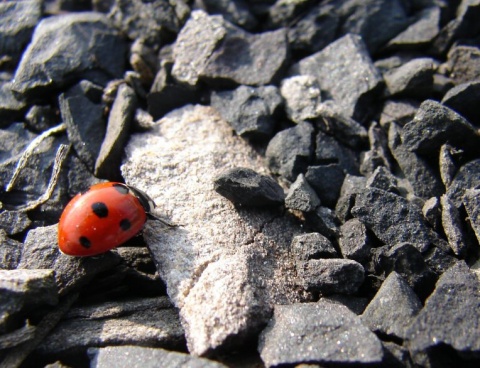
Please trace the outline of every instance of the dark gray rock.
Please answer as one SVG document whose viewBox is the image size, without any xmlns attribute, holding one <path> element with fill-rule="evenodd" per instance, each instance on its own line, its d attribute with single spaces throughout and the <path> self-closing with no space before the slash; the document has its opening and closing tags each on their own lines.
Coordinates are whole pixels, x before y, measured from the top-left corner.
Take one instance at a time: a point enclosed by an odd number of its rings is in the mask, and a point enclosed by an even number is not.
<svg viewBox="0 0 480 368">
<path fill-rule="evenodd" d="M 213 92 L 211 96 L 211 106 L 215 108 L 226 121 L 230 124 L 237 134 L 246 138 L 259 139 L 269 138 L 272 134 L 274 129 L 276 116 L 282 103 L 282 99 L 276 87 L 272 86 L 259 87 L 257 88 L 245 86 L 241 86 L 236 89 L 231 91 Z"/>
<path fill-rule="evenodd" d="M 297 123 L 306 120 L 312 119 L 318 116 L 318 108 L 322 100 L 321 93 L 321 89 L 317 79 L 311 75 L 300 75 L 287 78 L 283 80 L 280 88 L 280 92 L 285 101 L 285 109 L 288 117 L 293 121 Z"/>
<path fill-rule="evenodd" d="M 365 278 L 365 270 L 361 264 L 353 260 L 330 258 L 332 259 L 311 259 L 303 263 L 298 270 L 304 289 L 311 291 L 319 291 L 322 295 L 335 294 L 352 294 L 358 291 Z"/>
<path fill-rule="evenodd" d="M 0 81 L 0 127 L 6 126 L 10 123 L 16 120 L 20 120 L 27 106 L 25 101 L 24 101 L 17 95 L 13 92 L 12 87 L 12 82 L 8 81 L 9 82 Z"/>
<path fill-rule="evenodd" d="M 480 242 L 480 189 L 467 189 L 463 197 L 463 202 L 468 216 L 468 220 L 476 235 L 478 241 Z"/>
<path fill-rule="evenodd" d="M 389 336 L 392 336 L 403 340 L 408 337 L 406 331 L 414 318 L 422 307 L 421 302 L 405 280 L 401 276 L 395 272 L 391 272 L 385 280 L 375 296 L 368 305 L 361 316 L 362 321 L 373 331 Z"/>
<path fill-rule="evenodd" d="M 0 229 L 4 230 L 8 235 L 12 235 L 20 233 L 26 230 L 30 226 L 32 222 L 25 211 L 12 211 L 4 210 L 3 212 L 0 208 Z"/>
<path fill-rule="evenodd" d="M 327 165 L 323 165 L 309 166 L 305 175 L 305 178 L 315 191 L 320 199 L 321 203 L 327 207 L 334 208 L 339 196 L 341 187 L 345 178 L 345 174 L 339 164 L 329 164 Z"/>
<path fill-rule="evenodd" d="M 453 201 L 454 205 L 459 209 L 462 204 L 462 200 L 466 190 L 472 188 L 480 188 L 480 177 L 478 174 L 480 171 L 480 159 L 476 159 L 467 163 L 460 168 L 457 173 L 454 177 L 450 186 L 447 191 L 447 195 L 449 199 Z"/>
<path fill-rule="evenodd" d="M 420 153 L 429 153 L 436 152 L 443 144 L 448 143 L 456 147 L 472 152 L 478 152 L 478 147 L 480 143 L 480 135 L 470 123 L 454 111 L 433 100 L 426 100 L 421 105 L 412 121 L 403 127 L 403 138 L 404 146 L 408 149 Z"/>
<path fill-rule="evenodd" d="M 480 77 L 480 50 L 474 46 L 469 46 L 459 45 L 451 48 L 448 54 L 448 58 L 447 63 L 451 78 L 452 78 L 455 84 L 461 84 L 472 81 L 478 80 Z M 480 4 L 477 8 L 478 15 L 480 15 Z"/>
<path fill-rule="evenodd" d="M 442 217 L 442 225 L 450 247 L 453 250 L 454 254 L 460 257 L 464 257 L 466 253 L 467 245 L 466 239 L 464 235 L 464 231 L 462 222 L 460 218 L 460 213 L 453 203 L 446 194 L 441 197 Z"/>
<path fill-rule="evenodd" d="M 167 367 L 200 368 L 227 368 L 223 364 L 204 358 L 197 357 L 187 354 L 174 351 L 168 351 L 160 348 L 156 348 L 136 346 L 108 346 L 104 348 L 94 349 L 89 349 L 88 353 L 91 359 L 90 364 L 90 368 L 106 368 L 114 366 L 120 368 L 153 368 L 158 367 L 160 361 L 162 366 Z"/>
<path fill-rule="evenodd" d="M 382 86 L 383 79 L 371 60 L 365 45 L 360 36 L 349 34 L 330 44 L 322 50 L 301 60 L 290 69 L 290 75 L 311 75 L 317 78 L 322 89 L 326 91 L 340 107 L 347 117 L 362 121 L 368 112 L 368 105 L 378 94 Z"/>
<path fill-rule="evenodd" d="M 368 298 L 354 296 L 350 295 L 341 294 L 337 294 L 321 298 L 326 300 L 331 301 L 342 304 L 348 308 L 349 310 L 358 315 L 362 314 L 369 302 Z"/>
<path fill-rule="evenodd" d="M 285 206 L 290 209 L 294 210 L 298 210 L 304 212 L 310 212 L 315 210 L 321 203 L 321 202 L 313 188 L 309 185 L 305 178 L 303 174 L 299 174 L 296 179 L 294 183 L 290 186 L 289 190 L 285 199 Z"/>
<path fill-rule="evenodd" d="M 272 29 L 276 28 L 289 26 L 290 24 L 294 23 L 296 19 L 302 15 L 315 1 L 310 0 L 295 2 L 281 0 L 279 1 L 272 1 L 272 4 L 268 10 L 267 27 Z"/>
<path fill-rule="evenodd" d="M 31 270 L 40 269 L 53 269 L 55 272 L 55 277 L 60 296 L 64 295 L 86 283 L 96 275 L 113 267 L 118 264 L 120 260 L 119 256 L 111 252 L 105 254 L 97 257 L 78 258 L 65 255 L 59 251 L 58 246 L 57 224 L 46 227 L 40 227 L 29 231 L 25 240 L 24 246 L 20 261 L 18 265 L 18 269 L 27 269 Z"/>
<path fill-rule="evenodd" d="M 242 84 L 249 85 L 263 85 L 271 83 L 280 76 L 288 59 L 288 47 L 286 31 L 284 29 L 252 35 L 236 27 L 219 16 L 210 16 L 202 11 L 194 11 L 189 19 L 178 35 L 174 48 L 174 56 L 175 62 L 171 74 L 180 82 L 195 86 L 199 79 L 211 84 L 230 85 Z"/>
<path fill-rule="evenodd" d="M 441 178 L 446 188 L 449 188 L 453 180 L 453 179 L 459 168 L 457 164 L 458 160 L 463 154 L 463 150 L 456 149 L 448 144 L 441 145 L 439 156 L 439 169 Z"/>
<path fill-rule="evenodd" d="M 459 262 L 444 273 L 438 281 L 435 290 L 426 302 L 424 307 L 420 312 L 407 331 L 408 336 L 407 345 L 416 364 L 425 363 L 425 355 L 432 357 L 448 345 L 465 358 L 478 356 L 480 349 L 480 334 L 478 326 L 480 325 L 480 315 L 476 312 L 480 303 L 480 283 L 477 277 L 463 262 Z M 456 361 L 461 364 L 460 360 Z"/>
<path fill-rule="evenodd" d="M 146 2 L 139 0 L 128 1 L 124 0 L 116 0 L 110 11 L 109 15 L 116 27 L 120 29 L 132 40 L 141 38 L 145 40 L 148 45 L 158 48 L 162 40 L 162 37 L 167 37 L 177 33 L 188 14 L 188 7 L 181 1 L 173 3 L 164 0 L 151 2 Z"/>
<path fill-rule="evenodd" d="M 384 103 L 379 122 L 380 125 L 388 130 L 390 123 L 394 123 L 402 127 L 407 123 L 412 120 L 419 106 L 418 102 L 411 100 L 388 100 Z"/>
<path fill-rule="evenodd" d="M 89 94 L 85 89 L 90 87 L 88 81 L 83 81 L 64 94 L 60 95 L 59 100 L 60 110 L 64 123 L 66 124 L 68 137 L 79 157 L 85 164 L 92 173 L 95 167 L 95 163 L 99 154 L 101 146 L 105 136 L 106 126 L 103 114 L 104 110 L 104 106 L 96 101 L 89 98 Z"/>
<path fill-rule="evenodd" d="M 99 79 L 104 81 L 108 78 L 121 77 L 125 64 L 125 44 L 118 32 L 110 23 L 106 16 L 100 13 L 83 12 L 85 13 L 74 13 L 46 18 L 41 21 L 35 30 L 32 41 L 27 48 L 15 73 L 13 88 L 16 92 L 29 96 L 45 97 L 45 92 L 50 90 L 64 87 L 75 80 L 86 79 Z"/>
<path fill-rule="evenodd" d="M 339 221 L 334 211 L 327 207 L 322 206 L 318 206 L 314 212 L 304 213 L 307 225 L 324 235 L 333 239 L 337 237 L 339 229 L 338 230 Z"/>
<path fill-rule="evenodd" d="M 465 83 L 460 84 L 455 87 L 450 89 L 444 96 L 442 100 L 442 104 L 454 110 L 461 115 L 466 118 L 469 122 L 478 126 L 480 125 L 480 113 L 476 105 L 480 97 L 480 81 L 470 81 Z"/>
<path fill-rule="evenodd" d="M 296 126 L 279 132 L 270 141 L 266 150 L 266 159 L 269 169 L 274 173 L 282 176 L 288 180 L 293 182 L 299 174 L 305 171 L 311 161 L 313 154 L 313 136 L 314 130 L 311 124 L 307 123 L 301 123 Z"/>
<path fill-rule="evenodd" d="M 316 136 L 315 155 L 315 163 L 321 164 L 338 163 L 341 168 L 347 173 L 354 175 L 359 174 L 359 169 L 358 154 L 354 150 L 343 144 L 333 137 L 321 131 L 318 131 Z"/>
<path fill-rule="evenodd" d="M 267 367 L 282 365 L 295 365 L 301 363 L 315 363 L 360 364 L 380 362 L 383 356 L 382 346 L 376 336 L 361 323 L 360 318 L 343 306 L 337 303 L 322 299 L 317 303 L 307 303 L 287 305 L 276 305 L 272 319 L 259 338 L 259 351 L 263 361 Z"/>
<path fill-rule="evenodd" d="M 23 243 L 17 241 L 9 238 L 4 230 L 0 228 L 0 269 L 11 270 L 17 268 L 17 266 L 21 256 L 23 245 Z"/>
<path fill-rule="evenodd" d="M 362 176 L 355 176 L 347 174 L 344 180 L 340 191 L 340 195 L 335 208 L 335 212 L 341 222 L 345 222 L 352 217 L 350 211 L 354 204 L 356 194 L 364 190 L 366 186 L 366 178 Z"/>
<path fill-rule="evenodd" d="M 157 50 L 153 47 L 147 44 L 146 40 L 142 38 L 138 38 L 131 44 L 129 54 L 129 60 L 130 64 L 135 72 L 138 73 L 143 86 L 151 86 L 155 76 L 158 69 L 158 59 Z"/>
<path fill-rule="evenodd" d="M 184 333 L 180 323 L 178 313 L 170 304 L 166 304 L 162 298 L 144 299 L 140 301 L 133 300 L 111 303 L 107 306 L 99 305 L 95 307 L 89 307 L 91 314 L 77 317 L 65 318 L 47 338 L 43 340 L 35 351 L 41 354 L 57 355 L 62 353 L 83 351 L 90 347 L 100 347 L 112 345 L 138 345 L 155 346 L 167 348 L 179 348 L 184 342 Z"/>
<path fill-rule="evenodd" d="M 441 276 L 444 273 L 451 267 L 455 264 L 460 261 L 452 255 L 447 253 L 439 248 L 434 247 L 426 252 L 423 256 L 426 264 L 437 276 Z"/>
<path fill-rule="evenodd" d="M 214 179 L 214 187 L 215 191 L 234 203 L 246 206 L 260 206 L 279 205 L 284 203 L 285 196 L 283 190 L 277 182 L 272 177 L 261 175 L 249 168 L 232 168 L 217 175 Z"/>
<path fill-rule="evenodd" d="M 114 102 L 109 115 L 106 133 L 96 159 L 95 168 L 95 176 L 106 179 L 113 180 L 121 180 L 120 169 L 121 160 L 124 153 L 124 148 L 130 132 L 130 127 L 137 104 L 137 98 L 133 90 L 126 84 L 122 84 L 119 88 Z"/>
<path fill-rule="evenodd" d="M 19 58 L 23 49 L 29 42 L 35 26 L 39 22 L 42 15 L 42 1 L 38 0 L 32 1 L 23 1 L 1 2 L 0 7 L 0 58 L 7 56 L 13 59 L 14 63 Z"/>
<path fill-rule="evenodd" d="M 366 129 L 356 121 L 344 115 L 336 104 L 326 102 L 319 105 L 318 112 L 318 117 L 314 121 L 316 126 L 323 132 L 335 137 L 339 141 L 344 144 L 355 149 L 361 148 L 367 145 L 367 137 L 368 137 Z"/>
<path fill-rule="evenodd" d="M 437 5 L 423 9 L 414 15 L 414 22 L 411 24 L 403 31 L 390 40 L 385 47 L 385 49 L 392 50 L 410 51 L 417 50 L 425 50 L 433 41 L 440 31 L 440 25 L 441 9 Z"/>
<path fill-rule="evenodd" d="M 440 199 L 437 197 L 432 197 L 425 202 L 422 208 L 422 212 L 425 218 L 432 227 L 437 232 L 441 231 L 442 213 Z"/>
<path fill-rule="evenodd" d="M 34 131 L 41 132 L 50 128 L 58 123 L 58 118 L 54 109 L 49 105 L 33 105 L 28 111 L 25 116 L 25 121 L 28 127 Z"/>
<path fill-rule="evenodd" d="M 345 222 L 340 228 L 338 243 L 342 254 L 344 258 L 351 259 L 363 264 L 367 261 L 370 255 L 370 251 L 371 247 L 369 242 L 365 225 L 355 218 L 353 218 Z"/>
<path fill-rule="evenodd" d="M 338 254 L 330 241 L 324 236 L 318 233 L 308 233 L 304 234 L 298 235 L 293 238 L 291 246 L 293 254 L 296 260 L 302 262 L 307 261 L 311 259 L 330 258 L 337 258 Z"/>
<path fill-rule="evenodd" d="M 404 347 L 394 342 L 382 341 L 382 344 L 384 348 L 384 359 L 382 362 L 384 365 L 393 368 L 399 368 L 412 367 L 414 366 L 408 350 Z"/>
<path fill-rule="evenodd" d="M 55 278 L 54 271 L 50 269 L 34 270 L 26 270 L 19 269 L 15 270 L 0 270 L 0 316 L 8 318 L 20 312 L 30 312 L 35 309 L 45 306 L 55 306 L 58 302 L 58 297 L 57 286 L 55 283 Z M 0 322 L 0 331 L 2 326 Z"/>
<path fill-rule="evenodd" d="M 406 242 L 412 243 L 420 252 L 424 252 L 433 244 L 437 244 L 441 243 L 441 239 L 429 228 L 423 216 L 420 208 L 400 196 L 382 190 L 371 188 L 356 195 L 355 200 L 355 205 L 351 211 L 352 215 L 357 218 L 363 223 L 382 241 L 386 244 L 392 246 L 399 243 Z"/>
<path fill-rule="evenodd" d="M 437 62 L 430 58 L 418 58 L 410 61 L 397 68 L 389 73 L 384 74 L 384 78 L 388 89 L 391 95 L 397 97 L 401 96 L 406 97 L 422 99 L 431 96 L 433 89 L 433 76 L 438 66 Z"/>
<path fill-rule="evenodd" d="M 430 198 L 436 196 L 440 196 L 444 193 L 445 189 L 441 180 L 437 172 L 425 159 L 410 151 L 403 142 L 408 142 L 401 138 L 402 134 L 402 128 L 391 122 L 388 134 L 389 141 L 389 147 L 393 156 L 397 162 L 400 168 L 413 189 L 413 193 L 417 196 L 424 199 Z"/>
<path fill-rule="evenodd" d="M 367 180 L 366 184 L 366 188 L 374 188 L 379 189 L 396 194 L 399 194 L 398 183 L 397 179 L 389 170 L 382 166 L 378 166 L 372 174 Z"/>
<path fill-rule="evenodd" d="M 250 11 L 248 2 L 244 0 L 200 0 L 199 2 L 206 11 L 210 14 L 221 14 L 228 21 L 239 26 L 240 27 L 247 30 L 251 30 L 257 26 L 257 20 Z"/>
<path fill-rule="evenodd" d="M 387 246 L 375 249 L 374 261 L 377 267 L 386 274 L 394 271 L 400 275 L 412 288 L 423 301 L 428 296 L 433 289 L 437 278 L 433 271 L 430 269 L 424 260 L 422 255 L 415 246 L 409 243 L 401 243 L 393 246 Z"/>
<path fill-rule="evenodd" d="M 25 342 L 33 340 L 36 331 L 36 327 L 27 323 L 23 326 L 10 332 L 5 333 L 0 335 L 0 349 L 7 349 L 25 343 Z"/>
<path fill-rule="evenodd" d="M 303 51 L 311 54 L 324 48 L 335 39 L 340 21 L 339 15 L 336 13 L 334 4 L 322 3 L 313 7 L 304 15 L 298 15 L 302 18 L 296 20 L 294 23 L 289 25 L 289 31 L 288 35 L 291 46 L 294 50 Z M 283 1 L 284 5 L 290 2 Z"/>
<path fill-rule="evenodd" d="M 361 159 L 360 172 L 366 176 L 370 176 L 378 167 L 383 166 L 391 170 L 390 158 L 391 156 L 388 147 L 388 139 L 382 127 L 375 122 L 370 124 L 368 131 L 368 135 L 370 146 L 370 150 L 361 154 Z"/>
</svg>

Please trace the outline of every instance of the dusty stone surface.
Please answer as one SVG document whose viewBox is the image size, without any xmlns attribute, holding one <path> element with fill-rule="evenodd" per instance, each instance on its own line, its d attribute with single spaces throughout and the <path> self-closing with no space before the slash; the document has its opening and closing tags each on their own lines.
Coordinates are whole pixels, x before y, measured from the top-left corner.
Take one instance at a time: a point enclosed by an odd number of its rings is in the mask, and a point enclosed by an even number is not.
<svg viewBox="0 0 480 368">
<path fill-rule="evenodd" d="M 233 204 L 213 191 L 213 178 L 222 171 L 237 166 L 248 167 L 262 174 L 266 170 L 260 157 L 241 139 L 231 134 L 231 128 L 211 107 L 189 106 L 171 113 L 159 122 L 151 132 L 134 135 L 126 149 L 127 156 L 122 171 L 127 183 L 148 191 L 157 204 L 158 214 L 167 215 L 171 221 L 179 226 L 167 230 L 154 221 L 146 225 L 144 236 L 162 278 L 166 283 L 169 295 L 179 309 L 189 349 L 194 354 L 203 355 L 228 343 L 239 343 L 266 322 L 273 304 L 299 301 L 305 298 L 304 292 L 295 287 L 294 264 L 288 253 L 292 237 L 302 231 L 278 210 L 235 208 Z"/>
</svg>

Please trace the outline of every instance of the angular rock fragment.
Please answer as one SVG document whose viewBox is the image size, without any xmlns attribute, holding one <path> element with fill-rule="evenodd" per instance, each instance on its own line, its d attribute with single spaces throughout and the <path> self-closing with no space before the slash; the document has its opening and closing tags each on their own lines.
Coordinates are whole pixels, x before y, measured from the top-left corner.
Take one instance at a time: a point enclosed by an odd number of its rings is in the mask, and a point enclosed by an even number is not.
<svg viewBox="0 0 480 368">
<path fill-rule="evenodd" d="M 458 85 L 448 91 L 444 96 L 441 102 L 444 105 L 452 109 L 467 119 L 469 122 L 478 126 L 480 125 L 480 113 L 476 104 L 480 98 L 480 81 L 470 81 Z"/>
<path fill-rule="evenodd" d="M 322 300 L 327 300 L 342 304 L 348 308 L 351 311 L 358 315 L 362 314 L 364 310 L 368 304 L 369 300 L 367 298 L 354 296 L 350 295 L 340 294 L 336 294 L 330 296 L 322 297 Z"/>
<path fill-rule="evenodd" d="M 379 189 L 396 194 L 399 194 L 398 183 L 397 179 L 389 170 L 382 166 L 378 166 L 372 174 L 367 180 L 366 184 L 366 188 L 374 188 Z"/>
<path fill-rule="evenodd" d="M 361 264 L 352 260 L 331 258 L 333 259 L 311 259 L 304 263 L 298 271 L 302 282 L 303 287 L 307 290 L 320 292 L 322 295 L 335 294 L 353 294 L 359 289 L 365 278 L 365 270 Z"/>
<path fill-rule="evenodd" d="M 463 202 L 468 216 L 468 220 L 472 227 L 476 235 L 478 241 L 480 242 L 480 189 L 467 189 L 463 197 Z"/>
<path fill-rule="evenodd" d="M 447 63 L 450 71 L 450 75 L 456 84 L 460 84 L 480 79 L 480 61 L 479 63 L 480 52 L 479 47 L 458 45 L 451 48 L 448 54 L 448 58 Z M 480 13 L 480 5 L 477 4 L 477 18 Z"/>
<path fill-rule="evenodd" d="M 338 219 L 334 211 L 327 207 L 323 206 L 319 206 L 312 212 L 305 213 L 306 222 L 311 228 L 332 239 L 337 237 L 339 229 L 338 228 Z"/>
<path fill-rule="evenodd" d="M 313 136 L 314 130 L 310 123 L 301 123 L 296 126 L 279 132 L 270 141 L 266 150 L 266 160 L 269 168 L 274 174 L 279 174 L 288 180 L 293 182 L 299 174 L 305 171 L 312 158 L 313 152 Z"/>
<path fill-rule="evenodd" d="M 33 105 L 27 112 L 25 116 L 25 121 L 30 129 L 36 132 L 41 132 L 57 124 L 58 118 L 55 111 L 52 106 L 46 105 Z"/>
<path fill-rule="evenodd" d="M 211 97 L 211 106 L 215 108 L 226 121 L 229 122 L 237 134 L 246 138 L 261 139 L 269 138 L 272 134 L 275 126 L 275 121 L 274 117 L 278 114 L 278 110 L 282 103 L 282 99 L 276 87 L 272 86 L 255 87 L 241 86 L 232 91 L 214 92 Z"/>
<path fill-rule="evenodd" d="M 333 137 L 321 131 L 318 131 L 316 137 L 315 161 L 319 164 L 323 164 L 338 163 L 343 170 L 347 173 L 354 175 L 359 174 L 359 169 L 358 154 L 354 150 L 343 144 Z"/>
<path fill-rule="evenodd" d="M 335 212 L 339 220 L 343 222 L 347 220 L 352 217 L 350 211 L 354 205 L 355 195 L 360 192 L 364 190 L 366 186 L 366 178 L 362 176 L 356 176 L 347 174 L 344 180 L 340 191 L 340 195 L 335 208 Z"/>
<path fill-rule="evenodd" d="M 314 118 L 318 116 L 318 107 L 322 100 L 320 86 L 316 78 L 310 75 L 301 75 L 283 79 L 280 89 L 280 93 L 285 100 L 285 107 L 288 117 L 293 121 L 297 123 Z"/>
<path fill-rule="evenodd" d="M 458 353 L 457 362 L 462 363 L 460 357 L 472 357 L 477 356 L 480 351 L 480 340 L 479 335 L 480 315 L 476 312 L 480 303 L 480 282 L 473 272 L 462 261 L 446 271 L 437 282 L 434 292 L 427 300 L 424 307 L 417 316 L 407 331 L 407 345 L 416 364 L 424 364 L 436 356 L 442 357 L 441 351 L 445 349 L 445 345 L 451 347 Z"/>
<path fill-rule="evenodd" d="M 0 228 L 0 270 L 11 270 L 17 268 L 17 265 L 20 259 L 23 247 L 23 243 L 14 240 L 9 238 L 4 230 Z"/>
<path fill-rule="evenodd" d="M 309 166 L 305 175 L 306 180 L 310 184 L 317 194 L 322 204 L 330 208 L 334 208 L 339 196 L 341 187 L 346 174 L 338 164 L 329 164 L 327 165 L 323 165 Z"/>
<path fill-rule="evenodd" d="M 385 280 L 375 296 L 368 305 L 361 316 L 362 320 L 372 331 L 380 333 L 384 335 L 397 337 L 403 340 L 408 337 L 406 331 L 416 315 L 422 307 L 421 302 L 405 280 L 395 272 L 391 272 Z"/>
<path fill-rule="evenodd" d="M 214 178 L 214 190 L 234 203 L 246 206 L 258 206 L 279 205 L 284 203 L 285 196 L 283 190 L 277 182 L 272 177 L 261 175 L 251 169 L 238 167 L 227 170 L 221 173 Z"/>
<path fill-rule="evenodd" d="M 472 125 L 461 116 L 452 110 L 433 100 L 427 100 L 422 103 L 413 120 L 403 127 L 403 138 L 404 146 L 411 151 L 419 153 L 432 153 L 437 151 L 443 144 L 448 143 L 457 148 L 461 148 L 471 152 L 477 152 L 480 141 L 480 135 Z"/>
<path fill-rule="evenodd" d="M 402 127 L 407 123 L 412 120 L 420 104 L 412 100 L 387 100 L 383 106 L 383 109 L 379 120 L 380 125 L 388 130 L 390 123 L 394 123 Z"/>
<path fill-rule="evenodd" d="M 244 29 L 249 30 L 253 29 L 258 23 L 255 17 L 251 13 L 249 9 L 249 4 L 242 0 L 202 0 L 202 5 L 206 8 L 205 10 L 210 14 L 221 14 L 225 19 L 234 24 L 235 24 Z"/>
<path fill-rule="evenodd" d="M 458 262 L 461 262 L 457 258 L 450 254 L 438 248 L 434 247 L 428 251 L 424 255 L 424 260 L 426 264 L 437 276 L 441 276 L 444 273 L 451 267 Z"/>
<path fill-rule="evenodd" d="M 158 367 L 160 361 L 163 367 L 180 367 L 213 368 L 227 368 L 223 364 L 203 358 L 193 356 L 188 354 L 156 348 L 136 346 L 108 346 L 104 348 L 94 349 L 89 349 L 88 352 L 91 359 L 90 364 L 90 368 L 105 368 L 109 367 L 126 368 L 153 368 Z"/>
<path fill-rule="evenodd" d="M 294 183 L 290 186 L 289 190 L 285 199 L 285 206 L 290 209 L 297 210 L 304 212 L 310 212 L 315 210 L 321 203 L 321 202 L 313 188 L 309 185 L 305 178 L 303 174 L 299 174 L 297 178 Z"/>
<path fill-rule="evenodd" d="M 379 189 L 371 188 L 356 195 L 355 200 L 355 205 L 351 211 L 353 216 L 357 218 L 369 228 L 381 240 L 388 245 L 392 245 L 404 242 L 408 242 L 414 245 L 420 252 L 424 252 L 433 244 L 437 244 L 441 243 L 441 239 L 430 229 L 424 219 L 420 208 L 399 196 Z"/>
<path fill-rule="evenodd" d="M 425 202 L 422 208 L 422 212 L 425 218 L 432 227 L 437 232 L 441 231 L 441 206 L 440 201 L 438 197 L 432 197 Z"/>
<path fill-rule="evenodd" d="M 389 91 L 392 96 L 400 96 L 414 98 L 425 98 L 431 95 L 433 90 L 433 76 L 438 65 L 432 58 L 418 58 L 410 61 L 397 68 L 391 72 L 384 75 L 385 82 Z"/>
<path fill-rule="evenodd" d="M 18 119 L 21 119 L 23 113 L 27 106 L 25 101 L 16 95 L 12 90 L 12 82 L 8 82 L 0 81 L 0 127 L 6 126 L 9 123 Z"/>
<path fill-rule="evenodd" d="M 17 92 L 29 96 L 36 96 L 41 98 L 44 93 L 50 90 L 64 87 L 73 80 L 87 79 L 103 81 L 107 78 L 120 78 L 124 70 L 125 60 L 125 44 L 118 32 L 111 24 L 106 16 L 100 13 L 84 12 L 49 17 L 42 20 L 36 28 L 31 42 L 24 53 L 21 61 L 16 71 L 13 85 L 13 89 Z"/>
<path fill-rule="evenodd" d="M 308 303 L 276 306 L 272 319 L 259 338 L 259 351 L 263 361 L 267 367 L 290 364 L 311 363 L 325 364 L 329 363 L 346 364 L 361 364 L 378 362 L 382 361 L 383 353 L 381 343 L 374 334 L 363 325 L 358 317 L 346 307 L 334 302 L 322 299 L 317 303 Z"/>
<path fill-rule="evenodd" d="M 308 233 L 295 236 L 292 241 L 291 245 L 293 254 L 297 261 L 307 261 L 311 259 L 330 258 L 335 258 L 339 256 L 337 252 L 330 241 L 324 236 L 318 233 Z"/>
<path fill-rule="evenodd" d="M 0 349 L 7 349 L 24 343 L 33 339 L 35 335 L 36 327 L 32 325 L 27 321 L 25 325 L 13 331 L 6 333 L 0 334 Z"/>
<path fill-rule="evenodd" d="M 12 235 L 20 233 L 26 230 L 30 226 L 32 222 L 25 211 L 13 211 L 3 210 L 5 211 L 0 210 L 0 229 L 3 229 L 8 235 Z"/>
<path fill-rule="evenodd" d="M 354 218 L 345 222 L 340 228 L 338 243 L 342 254 L 344 258 L 351 259 L 363 264 L 366 262 L 370 254 L 371 245 L 370 246 L 366 232 L 366 227 L 358 219 Z"/>
<path fill-rule="evenodd" d="M 441 198 L 442 216 L 442 225 L 449 244 L 455 254 L 456 255 L 461 257 L 465 256 L 467 245 L 461 220 L 459 210 L 454 206 L 453 202 L 449 199 L 447 195 L 443 195 Z"/>
<path fill-rule="evenodd" d="M 462 166 L 458 171 L 454 177 L 447 191 L 447 195 L 457 208 L 460 208 L 464 194 L 467 189 L 480 188 L 480 177 L 478 174 L 480 171 L 480 159 L 476 159 L 469 162 Z"/>
<path fill-rule="evenodd" d="M 275 80 L 282 71 L 288 59 L 288 47 L 285 29 L 253 35 L 234 26 L 219 16 L 210 16 L 202 11 L 194 11 L 187 22 L 178 35 L 174 48 L 174 57 L 175 61 L 171 74 L 180 82 L 195 86 L 200 79 L 212 84 L 222 84 L 233 85 L 237 84 L 254 85 L 263 85 L 268 84 Z"/>
<path fill-rule="evenodd" d="M 378 70 L 374 67 L 362 38 L 357 35 L 348 34 L 332 43 L 320 51 L 303 59 L 291 68 L 289 75 L 313 75 L 320 83 L 321 88 L 327 92 L 345 113 L 347 117 L 362 121 L 368 111 L 368 105 L 377 95 L 381 89 L 383 80 Z M 355 69 L 355 73 L 350 72 Z"/>
<path fill-rule="evenodd" d="M 444 184 L 446 188 L 449 188 L 458 169 L 457 162 L 456 162 L 459 157 L 463 152 L 462 150 L 458 150 L 454 148 L 448 144 L 441 145 L 439 156 L 439 165 L 440 175 Z"/>
<path fill-rule="evenodd" d="M 370 150 L 364 153 L 363 157 L 361 159 L 360 172 L 366 176 L 370 176 L 378 167 L 383 166 L 391 170 L 390 158 L 391 156 L 388 149 L 388 139 L 383 129 L 375 122 L 373 122 L 368 129 L 368 135 L 370 146 Z"/>
</svg>

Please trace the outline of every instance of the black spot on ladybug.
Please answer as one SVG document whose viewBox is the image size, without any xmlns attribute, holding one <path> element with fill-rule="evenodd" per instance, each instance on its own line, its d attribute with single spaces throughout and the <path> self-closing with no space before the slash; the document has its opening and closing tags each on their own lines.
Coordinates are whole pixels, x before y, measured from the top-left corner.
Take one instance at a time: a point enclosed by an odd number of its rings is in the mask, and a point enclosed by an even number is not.
<svg viewBox="0 0 480 368">
<path fill-rule="evenodd" d="M 108 209 L 104 202 L 96 202 L 91 205 L 91 207 L 93 211 L 99 218 L 103 218 L 108 217 Z"/>
<path fill-rule="evenodd" d="M 115 188 L 119 193 L 124 194 L 128 194 L 129 192 L 129 191 L 128 187 L 123 184 L 118 183 L 114 183 L 116 184 L 113 184 L 113 188 Z"/>
<path fill-rule="evenodd" d="M 80 245 L 85 248 L 87 248 L 87 249 L 91 247 L 91 243 L 89 239 L 87 237 L 81 236 L 79 239 Z"/>
<path fill-rule="evenodd" d="M 122 219 L 120 222 L 120 226 L 123 231 L 126 231 L 130 229 L 131 225 L 130 221 L 127 219 Z"/>
</svg>

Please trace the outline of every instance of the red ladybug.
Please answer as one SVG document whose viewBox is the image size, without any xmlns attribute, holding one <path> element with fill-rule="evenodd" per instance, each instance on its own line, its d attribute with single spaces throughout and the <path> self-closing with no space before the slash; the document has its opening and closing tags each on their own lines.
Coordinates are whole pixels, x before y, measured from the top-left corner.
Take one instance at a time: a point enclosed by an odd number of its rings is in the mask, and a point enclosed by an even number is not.
<svg viewBox="0 0 480 368">
<path fill-rule="evenodd" d="M 106 252 L 125 242 L 137 234 L 143 227 L 148 216 L 155 207 L 153 200 L 145 193 L 133 187 L 121 183 L 107 182 L 94 185 L 87 192 L 78 194 L 68 203 L 61 216 L 58 228 L 58 241 L 60 250 L 65 254 L 73 256 L 92 256 Z"/>
</svg>

